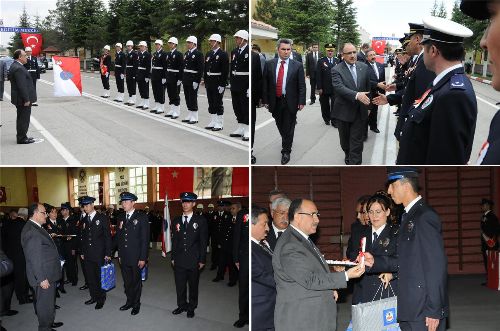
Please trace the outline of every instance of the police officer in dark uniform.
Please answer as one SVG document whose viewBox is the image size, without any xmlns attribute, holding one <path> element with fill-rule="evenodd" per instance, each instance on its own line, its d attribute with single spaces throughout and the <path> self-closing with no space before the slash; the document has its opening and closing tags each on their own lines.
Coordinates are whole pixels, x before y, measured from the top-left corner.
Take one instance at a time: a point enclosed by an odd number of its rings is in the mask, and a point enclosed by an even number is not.
<svg viewBox="0 0 500 331">
<path fill-rule="evenodd" d="M 70 213 L 71 209 L 71 206 L 69 202 L 61 203 L 60 211 L 61 215 L 57 222 L 63 224 L 64 224 L 66 237 L 63 238 L 63 246 L 65 254 L 65 263 L 64 267 L 66 271 L 68 281 L 64 283 L 71 283 L 73 287 L 77 285 L 78 279 L 77 255 L 78 241 L 76 237 L 77 233 L 77 219 Z"/>
<path fill-rule="evenodd" d="M 500 227 L 499 222 L 497 217 L 492 210 L 493 204 L 494 204 L 492 200 L 482 198 L 481 207 L 483 214 L 481 219 L 481 223 L 480 227 L 481 231 L 481 249 L 485 270 L 487 273 L 487 251 L 492 250 L 496 251 L 499 247 L 498 238 L 499 233 L 500 235 Z M 486 286 L 486 283 L 481 284 Z"/>
<path fill-rule="evenodd" d="M 237 46 L 231 53 L 231 70 L 230 75 L 231 93 L 233 109 L 238 123 L 238 127 L 234 132 L 229 135 L 232 137 L 242 137 L 242 140 L 247 141 L 249 140 L 249 114 L 248 110 L 249 96 L 248 92 L 249 86 L 249 57 L 248 36 L 248 32 L 244 30 L 239 30 L 234 35 Z"/>
<path fill-rule="evenodd" d="M 64 223 L 58 221 L 57 216 L 58 215 L 56 207 L 45 203 L 44 206 L 46 210 L 47 214 L 47 218 L 46 223 L 42 226 L 49 234 L 52 238 L 57 248 L 57 250 L 61 260 L 64 261 L 67 259 L 65 250 L 63 245 L 65 240 L 66 228 Z M 57 290 L 62 293 L 66 293 L 64 286 L 64 273 L 61 274 L 62 278 L 58 283 Z"/>
<path fill-rule="evenodd" d="M 245 208 L 238 211 L 234 228 L 233 243 L 233 261 L 237 268 L 239 277 L 238 279 L 239 283 L 239 319 L 232 325 L 238 328 L 240 328 L 247 324 L 249 320 L 249 284 L 248 280 L 249 266 L 249 251 L 248 247 L 249 237 L 249 214 L 247 209 Z"/>
<path fill-rule="evenodd" d="M 332 108 L 335 100 L 334 96 L 332 78 L 331 69 L 339 63 L 338 59 L 335 56 L 335 47 L 331 42 L 325 45 L 326 56 L 319 59 L 317 63 L 317 67 L 316 72 L 317 76 L 316 81 L 316 87 L 319 92 L 319 98 L 321 109 L 323 119 L 326 125 L 332 124 L 335 128 L 335 121 L 331 118 Z"/>
<path fill-rule="evenodd" d="M 210 270 L 214 270 L 218 267 L 219 263 L 220 249 L 221 249 L 220 240 L 220 234 L 222 230 L 222 225 L 226 220 L 230 218 L 230 214 L 224 210 L 224 201 L 220 199 L 217 203 L 217 211 L 213 211 L 213 216 L 209 220 L 209 230 L 211 241 L 212 252 L 211 257 L 211 266 Z M 221 280 L 216 277 L 213 281 L 217 281 Z"/>
<path fill-rule="evenodd" d="M 203 68 L 204 64 L 203 55 L 197 48 L 197 38 L 193 36 L 189 36 L 186 41 L 188 50 L 184 55 L 184 66 L 183 70 L 182 81 L 188 113 L 187 117 L 181 121 L 190 124 L 194 124 L 198 123 L 198 105 L 197 101 L 199 85 L 203 74 Z"/>
<path fill-rule="evenodd" d="M 258 53 L 252 50 L 251 56 L 252 66 L 251 85 L 252 83 L 251 96 L 251 145 L 251 164 L 256 164 L 256 158 L 253 154 L 253 148 L 255 137 L 255 127 L 256 119 L 257 115 L 256 110 L 262 97 L 262 72 L 261 61 L 260 57 Z"/>
<path fill-rule="evenodd" d="M 79 199 L 80 205 L 82 205 L 86 214 L 86 218 L 82 227 L 81 248 L 81 256 L 84 261 L 84 266 L 86 270 L 91 298 L 84 303 L 88 305 L 96 303 L 95 309 L 101 309 L 104 305 L 106 298 L 106 292 L 100 287 L 101 281 L 101 267 L 107 262 L 111 261 L 111 255 L 112 243 L 109 222 L 107 216 L 96 212 L 94 205 L 95 198 L 88 196 L 84 196 Z"/>
<path fill-rule="evenodd" d="M 415 168 L 405 167 L 391 167 L 388 171 L 388 192 L 396 204 L 403 204 L 405 211 L 402 216 L 400 228 L 398 232 L 397 242 L 398 256 L 374 256 L 369 253 L 365 253 L 365 263 L 369 273 L 393 271 L 398 273 L 398 290 L 399 296 L 397 302 L 397 317 L 401 331 L 420 330 L 435 330 L 442 331 L 446 329 L 446 319 L 449 314 L 449 306 L 447 284 L 447 261 L 442 234 L 442 222 L 439 216 L 422 198 L 418 193 L 418 173 Z"/>
<path fill-rule="evenodd" d="M 122 50 L 122 44 L 118 42 L 115 46 L 116 50 L 115 61 L 115 70 L 114 68 L 116 82 L 118 93 L 117 97 L 113 100 L 119 102 L 123 102 L 124 94 L 124 83 L 125 79 L 126 61 L 126 56 Z"/>
<path fill-rule="evenodd" d="M 32 56 L 32 48 L 30 47 L 26 47 L 25 50 L 27 58 L 27 62 L 23 65 L 28 71 L 33 81 L 33 85 L 35 90 L 35 96 L 36 94 L 36 81 L 41 78 L 40 77 L 40 70 L 37 59 L 36 57 Z M 38 106 L 37 102 L 36 101 L 32 103 L 32 106 Z"/>
<path fill-rule="evenodd" d="M 162 47 L 163 45 L 163 41 L 158 39 L 155 43 L 156 50 L 152 57 L 152 64 L 151 81 L 155 103 L 155 105 L 150 112 L 153 113 L 159 114 L 164 112 L 165 94 L 165 90 L 164 86 L 166 82 L 166 72 L 167 68 L 166 59 L 166 54 Z"/>
<path fill-rule="evenodd" d="M 116 236 L 117 236 L 118 250 L 127 301 L 120 309 L 122 311 L 132 308 L 131 315 L 137 315 L 140 310 L 140 300 L 142 288 L 141 269 L 145 267 L 148 258 L 149 238 L 150 227 L 147 215 L 141 211 L 135 210 L 134 205 L 137 200 L 137 196 L 129 192 L 122 192 L 120 195 L 120 202 L 125 213 L 119 218 Z"/>
<path fill-rule="evenodd" d="M 111 57 L 109 53 L 110 49 L 110 45 L 105 45 L 103 49 L 103 53 L 99 60 L 100 66 L 101 81 L 103 86 L 103 93 L 101 96 L 104 98 L 109 98 L 110 94 L 109 93 L 110 89 L 109 78 L 111 67 Z"/>
<path fill-rule="evenodd" d="M 207 93 L 208 104 L 208 108 L 211 118 L 210 123 L 204 128 L 214 131 L 219 131 L 223 129 L 223 116 L 224 112 L 223 101 L 223 97 L 227 81 L 229 61 L 227 53 L 220 48 L 221 42 L 221 36 L 218 34 L 212 34 L 209 38 L 209 42 L 212 49 L 205 55 L 205 70 L 204 81 Z"/>
<path fill-rule="evenodd" d="M 414 107 L 409 110 L 408 119 L 403 126 L 400 142 L 400 147 L 396 164 L 466 164 L 469 160 L 471 153 L 477 117 L 477 104 L 475 95 L 472 85 L 466 76 L 461 61 L 464 53 L 463 42 L 464 38 L 472 36 L 472 31 L 464 26 L 446 19 L 435 17 L 428 17 L 423 19 L 425 30 L 422 42 L 424 46 L 424 61 L 427 69 L 438 74 L 432 84 L 415 103 Z"/>
<path fill-rule="evenodd" d="M 229 272 L 229 281 L 228 286 L 232 287 L 232 286 L 236 285 L 237 277 L 237 270 L 233 262 L 233 229 L 236 223 L 236 218 L 237 214 L 241 208 L 241 204 L 232 204 L 228 201 L 223 201 L 224 208 L 230 208 L 230 213 L 225 212 L 227 216 L 220 219 L 220 225 L 218 233 L 218 247 L 220 248 L 218 260 L 218 266 L 217 275 L 213 282 L 217 282 L 224 279 L 226 267 Z"/>
<path fill-rule="evenodd" d="M 180 196 L 183 211 L 182 215 L 175 218 L 172 223 L 172 265 L 174 270 L 177 298 L 177 308 L 172 312 L 175 316 L 187 310 L 187 318 L 194 318 L 194 311 L 197 307 L 198 303 L 198 295 L 199 275 L 206 262 L 206 250 L 208 234 L 206 219 L 202 216 L 194 215 L 194 207 L 196 204 L 197 195 L 191 192 L 183 192 Z M 189 296 L 187 296 L 187 285 L 189 285 Z M 186 298 L 189 297 L 189 302 Z"/>
<path fill-rule="evenodd" d="M 129 40 L 126 44 L 127 49 L 127 53 L 125 57 L 126 61 L 126 68 L 125 72 L 127 88 L 129 98 L 125 104 L 126 105 L 134 105 L 136 101 L 136 77 L 138 65 L 138 55 L 137 51 L 133 49 L 134 46 L 133 41 Z"/>
<path fill-rule="evenodd" d="M 140 51 L 138 54 L 138 65 L 136 79 L 141 99 L 137 104 L 136 108 L 141 108 L 145 110 L 149 108 L 149 83 L 151 68 L 151 56 L 147 49 L 147 45 L 145 41 L 142 41 L 139 43 Z"/>
<path fill-rule="evenodd" d="M 169 100 L 170 111 L 164 116 L 174 119 L 178 118 L 180 115 L 180 89 L 182 81 L 183 73 L 183 57 L 182 53 L 177 50 L 178 40 L 175 36 L 168 39 L 168 43 L 170 50 L 166 55 L 167 68 L 166 77 L 166 88 Z"/>
<path fill-rule="evenodd" d="M 82 248 L 81 244 L 82 240 L 83 227 L 86 222 L 87 216 L 82 205 L 79 202 L 80 213 L 78 216 L 77 226 L 76 224 L 77 229 L 78 249 L 77 247 L 78 259 L 80 260 L 80 264 L 84 278 L 84 285 L 79 288 L 79 290 L 85 290 L 89 288 L 88 285 L 88 281 L 87 272 L 85 267 L 85 263 L 82 257 Z M 77 200 L 81 201 L 81 197 Z"/>
</svg>

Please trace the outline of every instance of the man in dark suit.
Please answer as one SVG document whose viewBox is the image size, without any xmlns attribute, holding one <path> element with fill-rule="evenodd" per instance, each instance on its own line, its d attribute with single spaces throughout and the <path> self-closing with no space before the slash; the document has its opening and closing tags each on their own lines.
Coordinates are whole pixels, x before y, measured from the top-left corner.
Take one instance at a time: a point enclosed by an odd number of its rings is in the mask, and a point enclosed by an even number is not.
<svg viewBox="0 0 500 331">
<path fill-rule="evenodd" d="M 271 207 L 271 214 L 272 218 L 269 224 L 269 229 L 266 240 L 273 251 L 278 240 L 287 228 L 289 224 L 288 217 L 288 212 L 291 201 L 285 197 L 279 197 L 272 202 Z"/>
<path fill-rule="evenodd" d="M 145 267 L 148 255 L 150 226 L 147 215 L 141 211 L 135 210 L 134 205 L 137 200 L 137 196 L 129 192 L 122 192 L 120 195 L 120 202 L 125 214 L 121 215 L 118 223 L 116 236 L 118 245 L 118 254 L 124 282 L 125 293 L 127 297 L 125 305 L 121 306 L 119 310 L 124 311 L 132 308 L 131 315 L 137 315 L 140 310 L 140 301 L 142 288 L 141 269 Z"/>
<path fill-rule="evenodd" d="M 367 62 L 368 66 L 375 76 L 377 83 L 385 83 L 385 69 L 384 65 L 376 61 L 376 52 L 372 49 L 368 49 L 367 54 Z M 369 114 L 367 124 L 371 131 L 376 133 L 380 133 L 377 123 L 378 110 L 378 106 L 372 103 L 369 107 Z M 377 92 L 385 94 L 385 90 L 382 87 L 386 85 L 380 85 L 380 87 L 376 87 L 372 88 L 372 95 L 376 97 Z"/>
<path fill-rule="evenodd" d="M 16 138 L 18 144 L 29 144 L 34 143 L 37 141 L 31 137 L 27 137 L 28 128 L 29 128 L 32 103 L 36 102 L 37 99 L 32 78 L 24 66 L 27 62 L 26 54 L 23 50 L 19 49 L 14 52 L 13 57 L 14 61 L 9 69 L 9 78 L 11 85 L 11 103 L 16 106 L 17 111 L 16 126 Z"/>
<path fill-rule="evenodd" d="M 256 163 L 256 158 L 253 154 L 253 147 L 255 134 L 256 112 L 257 107 L 262 97 L 262 73 L 263 67 L 261 67 L 261 62 L 260 57 L 258 52 L 252 51 L 251 54 L 252 67 L 252 72 L 251 81 L 252 87 L 251 94 L 252 92 L 251 105 L 251 146 L 252 150 L 251 157 L 251 163 L 254 164 Z"/>
<path fill-rule="evenodd" d="M 175 218 L 172 223 L 172 250 L 171 261 L 174 271 L 177 299 L 177 308 L 172 312 L 175 316 L 187 310 L 187 317 L 192 319 L 195 315 L 194 311 L 198 306 L 198 295 L 199 275 L 206 262 L 206 252 L 208 233 L 206 219 L 202 216 L 198 215 L 194 215 L 193 211 L 196 204 L 197 195 L 192 192 L 183 192 L 180 196 L 182 203 L 183 214 Z M 187 288 L 189 284 L 189 303 L 188 301 Z"/>
<path fill-rule="evenodd" d="M 370 47 L 368 43 L 363 43 L 359 51 L 356 56 L 356 61 L 365 63 L 366 64 L 368 63 L 366 54 Z"/>
<path fill-rule="evenodd" d="M 84 261 L 84 266 L 86 270 L 89 290 L 91 298 L 84 303 L 87 305 L 96 303 L 95 309 L 102 309 L 106 299 L 106 292 L 101 287 L 101 267 L 111 260 L 112 241 L 108 217 L 104 214 L 97 213 L 94 207 L 95 197 L 84 196 L 79 199 L 80 205 L 82 205 L 86 214 L 86 218 L 82 228 L 81 248 L 81 256 Z"/>
<path fill-rule="evenodd" d="M 33 81 L 33 85 L 35 92 L 35 96 L 36 94 L 36 81 L 41 78 L 40 77 L 40 69 L 39 67 L 37 58 L 34 56 L 32 56 L 32 51 L 31 47 L 26 47 L 25 50 L 27 58 L 27 62 L 23 65 L 28 71 Z M 32 103 L 32 106 L 38 106 L 37 102 L 36 101 Z"/>
<path fill-rule="evenodd" d="M 311 99 L 310 104 L 311 105 L 315 103 L 316 97 L 317 67 L 318 61 L 323 55 L 319 51 L 319 44 L 315 42 L 312 46 L 312 51 L 307 54 L 306 59 L 306 77 L 309 78 L 310 82 L 311 91 L 310 98 Z"/>
<path fill-rule="evenodd" d="M 263 104 L 268 108 L 276 122 L 276 124 L 282 138 L 281 163 L 283 165 L 287 164 L 290 160 L 297 114 L 297 110 L 302 110 L 306 101 L 306 88 L 303 67 L 301 63 L 289 58 L 291 50 L 291 41 L 288 39 L 281 39 L 277 42 L 279 57 L 266 62 L 263 75 Z"/>
<path fill-rule="evenodd" d="M 267 212 L 263 207 L 252 206 L 251 227 L 252 277 L 252 330 L 258 330 L 263 331 L 274 330 L 274 311 L 276 299 L 276 286 L 272 263 L 272 250 L 264 240 L 269 230 Z"/>
<path fill-rule="evenodd" d="M 35 312 L 38 317 L 39 325 L 38 330 L 43 331 L 51 330 L 64 324 L 60 322 L 54 323 L 55 313 L 56 282 L 61 279 L 61 260 L 55 244 L 51 237 L 42 227 L 46 220 L 46 212 L 43 204 L 36 203 L 30 206 L 28 214 L 29 220 L 24 226 L 21 237 L 21 241 L 24 253 L 26 257 L 26 267 L 29 284 L 33 287 L 35 293 L 34 300 Z"/>
<path fill-rule="evenodd" d="M 316 71 L 317 78 L 316 79 L 316 87 L 320 95 L 319 99 L 321 107 L 322 116 L 326 125 L 330 125 L 331 121 L 332 126 L 336 127 L 335 121 L 332 120 L 332 113 L 335 97 L 333 89 L 331 69 L 339 63 L 338 59 L 334 57 L 335 53 L 335 46 L 330 43 L 325 45 L 325 51 L 327 52 L 327 56 L 323 57 L 318 61 Z"/>
<path fill-rule="evenodd" d="M 249 298 L 249 285 L 248 281 L 249 265 L 249 252 L 248 248 L 249 232 L 249 220 L 248 209 L 244 208 L 238 211 L 234 228 L 233 243 L 233 261 L 236 266 L 238 271 L 239 293 L 239 319 L 232 325 L 238 328 L 241 328 L 249 322 L 249 306 L 248 302 Z"/>
<path fill-rule="evenodd" d="M 362 163 L 363 141 L 365 131 L 365 124 L 368 117 L 368 107 L 370 103 L 369 95 L 372 87 L 378 85 L 373 80 L 371 71 L 366 64 L 356 60 L 356 49 L 353 44 L 348 43 L 343 46 L 343 62 L 332 69 L 332 77 L 335 96 L 335 100 L 332 117 L 337 121 L 339 132 L 341 146 L 345 154 L 345 164 L 350 165 L 358 165 Z"/>
<path fill-rule="evenodd" d="M 492 210 L 493 205 L 493 201 L 488 199 L 482 199 L 481 204 L 481 208 L 483 213 L 480 226 L 481 232 L 481 249 L 485 270 L 487 273 L 487 250 L 498 250 L 499 246 L 498 240 L 498 236 L 500 232 L 500 225 L 497 217 Z M 484 282 L 483 285 L 487 285 Z"/>
<path fill-rule="evenodd" d="M 419 185 L 417 169 L 409 167 L 390 167 L 388 173 L 388 192 L 396 204 L 403 204 L 405 210 L 403 214 L 397 241 L 398 256 L 378 256 L 374 257 L 369 253 L 365 253 L 365 262 L 370 272 L 398 272 L 398 291 L 401 295 L 398 298 L 397 316 L 400 327 L 403 331 L 416 330 L 437 330 L 441 331 L 446 329 L 446 319 L 449 313 L 447 282 L 447 261 L 442 234 L 442 223 L 439 216 L 422 198 L 418 193 Z"/>
<path fill-rule="evenodd" d="M 66 229 L 64 222 L 58 222 L 57 213 L 57 208 L 49 204 L 45 203 L 44 205 L 46 210 L 48 213 L 47 220 L 43 226 L 43 227 L 51 237 L 56 245 L 61 260 L 66 260 L 66 256 L 65 251 L 63 245 L 65 239 Z M 64 273 L 62 273 L 62 278 L 58 281 L 58 285 L 57 287 L 58 293 L 66 293 L 64 286 Z"/>
<path fill-rule="evenodd" d="M 65 267 L 68 280 L 67 283 L 71 283 L 73 287 L 77 285 L 78 279 L 77 254 L 78 244 L 78 240 L 76 237 L 78 233 L 77 226 L 77 219 L 70 213 L 71 207 L 70 202 L 66 202 L 61 204 L 60 212 L 62 216 L 58 219 L 58 223 L 65 224 L 65 233 L 67 236 L 63 242 L 63 249 L 65 253 L 66 262 L 64 266 Z"/>
</svg>

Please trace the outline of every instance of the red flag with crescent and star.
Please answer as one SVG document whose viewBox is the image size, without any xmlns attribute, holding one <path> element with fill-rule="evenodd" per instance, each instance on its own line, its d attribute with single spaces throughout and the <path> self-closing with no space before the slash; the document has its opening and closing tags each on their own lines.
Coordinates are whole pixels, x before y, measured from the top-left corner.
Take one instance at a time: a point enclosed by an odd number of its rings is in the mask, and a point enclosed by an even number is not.
<svg viewBox="0 0 500 331">
<path fill-rule="evenodd" d="M 169 199 L 178 199 L 182 192 L 193 192 L 194 176 L 194 168 L 178 167 L 159 167 L 159 196 L 164 197 L 168 193 Z"/>
<path fill-rule="evenodd" d="M 372 40 L 372 47 L 375 52 L 379 55 L 383 55 L 385 50 L 386 42 L 385 40 Z"/>
<path fill-rule="evenodd" d="M 24 47 L 31 47 L 32 49 L 32 56 L 36 56 L 40 55 L 42 48 L 42 35 L 38 33 L 21 33 L 21 37 L 23 42 Z"/>
</svg>

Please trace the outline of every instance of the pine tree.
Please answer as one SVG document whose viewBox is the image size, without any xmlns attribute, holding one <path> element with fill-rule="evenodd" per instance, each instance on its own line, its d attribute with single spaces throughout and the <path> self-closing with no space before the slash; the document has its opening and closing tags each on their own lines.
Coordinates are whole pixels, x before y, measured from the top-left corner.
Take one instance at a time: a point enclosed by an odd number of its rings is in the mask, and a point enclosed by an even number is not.
<svg viewBox="0 0 500 331">
<path fill-rule="evenodd" d="M 442 0 L 439 8 L 439 11 L 436 16 L 439 17 L 443 18 L 447 18 L 448 15 L 443 1 Z"/>
<path fill-rule="evenodd" d="M 9 47 L 8 47 L 11 54 L 12 56 L 14 52 L 14 51 L 18 49 L 24 49 L 24 46 L 20 33 L 16 33 L 11 37 L 11 41 L 9 43 Z M 23 10 L 19 19 L 19 22 L 18 27 L 30 27 L 30 21 L 29 16 L 26 10 L 26 6 L 23 6 Z"/>
<path fill-rule="evenodd" d="M 437 0 L 434 0 L 433 6 L 430 13 L 431 16 L 437 16 L 438 11 L 438 7 Z"/>
<path fill-rule="evenodd" d="M 354 5 L 352 0 L 334 0 L 335 8 L 334 15 L 332 20 L 333 24 L 332 28 L 332 32 L 334 39 L 334 43 L 337 44 L 337 50 L 340 51 L 343 44 L 348 42 L 354 44 L 355 46 L 360 43 L 357 20 L 357 11 Z"/>
<path fill-rule="evenodd" d="M 254 19 L 274 26 L 276 17 L 275 16 L 275 11 L 277 7 L 277 5 L 276 1 L 272 0 L 258 0 L 255 7 L 255 12 L 253 15 Z"/>
<path fill-rule="evenodd" d="M 467 27 L 473 31 L 473 36 L 464 40 L 464 47 L 467 49 L 471 49 L 476 50 L 480 49 L 480 42 L 483 35 L 488 26 L 488 20 L 478 21 L 462 13 L 459 7 L 461 3 L 457 0 L 454 4 L 453 10 L 452 11 L 451 20 L 463 25 Z"/>
</svg>

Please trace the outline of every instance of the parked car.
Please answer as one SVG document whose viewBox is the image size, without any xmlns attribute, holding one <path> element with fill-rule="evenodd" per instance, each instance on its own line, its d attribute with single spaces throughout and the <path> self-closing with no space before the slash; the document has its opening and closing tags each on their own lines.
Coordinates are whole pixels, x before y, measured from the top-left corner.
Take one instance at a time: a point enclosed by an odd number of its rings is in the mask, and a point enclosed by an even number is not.
<svg viewBox="0 0 500 331">
<path fill-rule="evenodd" d="M 46 68 L 45 66 L 40 58 L 37 58 L 38 65 L 39 67 L 40 73 L 44 73 L 46 72 Z"/>
<path fill-rule="evenodd" d="M 2 61 L 6 62 L 7 72 L 8 75 L 9 69 L 11 65 L 14 61 L 13 57 L 5 56 L 0 58 L 0 61 Z"/>
<path fill-rule="evenodd" d="M 47 59 L 47 68 L 48 70 L 52 70 L 53 68 L 53 60 L 54 59 L 51 58 Z"/>
</svg>

